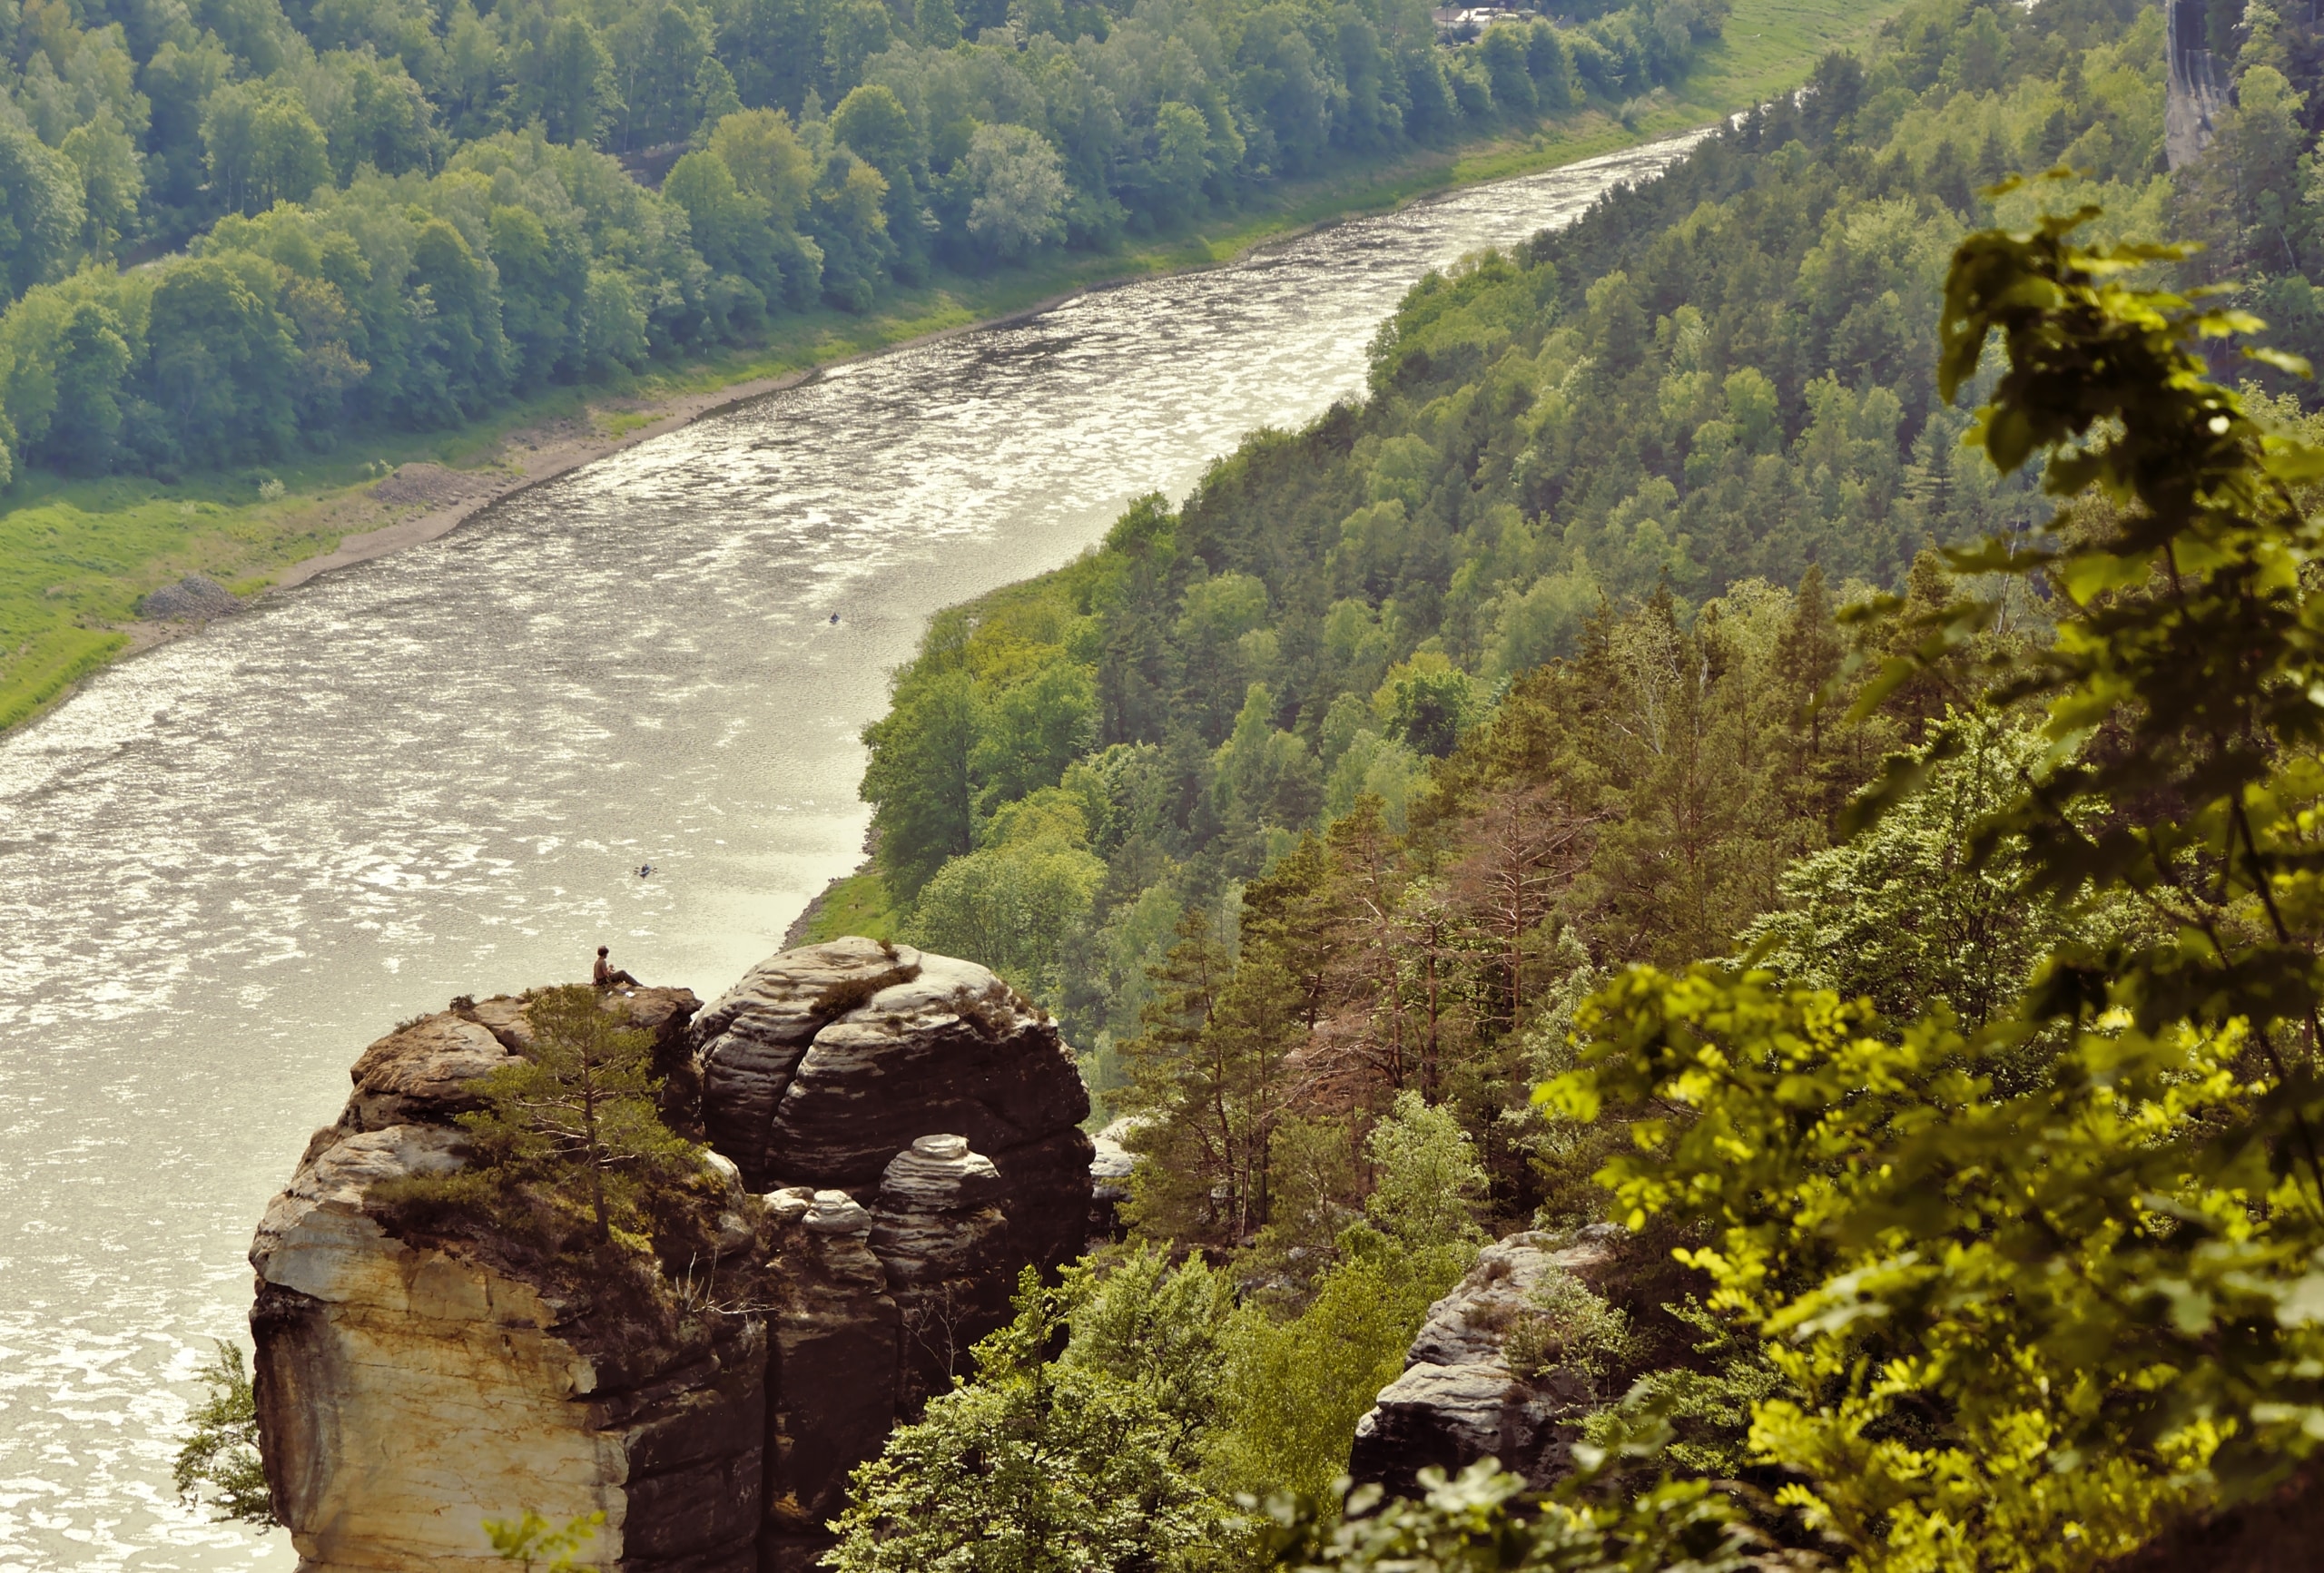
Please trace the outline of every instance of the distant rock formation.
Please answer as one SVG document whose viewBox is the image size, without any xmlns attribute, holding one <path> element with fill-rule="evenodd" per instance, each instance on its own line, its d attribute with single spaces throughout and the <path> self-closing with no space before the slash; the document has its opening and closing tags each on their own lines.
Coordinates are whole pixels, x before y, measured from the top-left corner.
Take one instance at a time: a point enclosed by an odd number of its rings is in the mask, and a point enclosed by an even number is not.
<svg viewBox="0 0 2324 1573">
<path fill-rule="evenodd" d="M 692 1204 L 714 1242 L 708 1263 L 665 1263 L 650 1284 L 579 1281 L 496 1234 L 487 1220 L 411 1206 L 409 1180 L 458 1174 L 468 1158 L 458 1116 L 477 1104 L 469 1084 L 533 1041 L 523 999 L 460 1000 L 372 1044 L 355 1063 L 353 1093 L 338 1124 L 319 1133 L 252 1244 L 261 1441 L 278 1509 L 308 1570 L 498 1568 L 481 1523 L 535 1510 L 554 1523 L 604 1512 L 583 1563 L 666 1573 L 806 1573 L 827 1547 L 850 1471 L 961 1363 L 969 1344 L 1002 1321 L 1019 1269 L 1053 1266 L 1080 1252 L 1092 1203 L 1086 1092 L 1054 1027 L 980 967 L 852 939 L 774 956 L 705 1010 L 684 989 L 610 990 L 602 1004 L 653 1037 L 668 1123 L 712 1145 Z"/>
<path fill-rule="evenodd" d="M 1115 1118 L 1093 1136 L 1094 1155 L 1091 1165 L 1093 1192 L 1088 1233 L 1091 1239 L 1119 1239 L 1127 1231 L 1120 1214 L 1120 1204 L 1131 1196 L 1131 1178 L 1137 1159 L 1125 1145 L 1137 1127 L 1137 1116 L 1126 1116 Z"/>
<path fill-rule="evenodd" d="M 1606 1393 L 1619 1394 L 1636 1372 L 1624 1371 L 1596 1379 L 1568 1367 L 1521 1371 L 1512 1358 L 1512 1338 L 1529 1318 L 1542 1316 L 1539 1291 L 1554 1274 L 1570 1274 L 1590 1295 L 1640 1318 L 1655 1319 L 1660 1303 L 1679 1292 L 1666 1250 L 1654 1252 L 1618 1225 L 1595 1224 L 1571 1239 L 1541 1232 L 1518 1233 L 1485 1248 L 1460 1283 L 1435 1303 L 1408 1352 L 1406 1371 L 1379 1393 L 1374 1408 L 1357 1423 L 1349 1471 L 1357 1482 L 1377 1482 L 1393 1495 L 1417 1496 L 1416 1474 L 1433 1465 L 1451 1475 L 1489 1455 L 1542 1489 L 1568 1472 L 1581 1418 Z"/>
</svg>

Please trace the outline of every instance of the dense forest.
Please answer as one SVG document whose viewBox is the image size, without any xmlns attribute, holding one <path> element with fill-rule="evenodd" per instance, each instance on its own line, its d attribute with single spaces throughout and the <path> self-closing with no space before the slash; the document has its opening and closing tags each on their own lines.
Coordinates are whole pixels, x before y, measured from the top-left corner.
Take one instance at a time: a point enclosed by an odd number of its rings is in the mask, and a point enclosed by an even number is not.
<svg viewBox="0 0 2324 1573">
<path fill-rule="evenodd" d="M 938 620 L 869 741 L 880 880 L 912 936 L 989 961 L 1059 1014 L 1103 1089 L 1118 1085 L 1183 910 L 1206 910 L 1229 949 L 1242 888 L 1368 794 L 1389 837 L 1457 811 L 1432 762 L 1503 734 L 1530 704 L 1562 707 L 1545 727 L 1591 759 L 1591 821 L 1632 799 L 1679 811 L 1652 772 L 1671 768 L 1667 728 L 1679 673 L 1688 673 L 1704 813 L 1669 830 L 1693 842 L 1653 857 L 1593 831 L 1571 848 L 1594 871 L 1560 900 L 1559 928 L 1599 966 L 1710 953 L 1774 900 L 1775 879 L 1886 743 L 1818 736 L 1847 755 L 1809 781 L 1777 742 L 1802 699 L 1829 674 L 1838 605 L 1905 585 L 1916 553 L 2036 523 L 2048 505 L 1962 449 L 1969 415 L 1935 396 L 1935 331 L 1945 263 L 1967 227 L 1991 216 L 1974 190 L 2010 169 L 2065 161 L 2091 172 L 2068 193 L 2104 203 L 2111 222 L 2161 230 L 2173 198 L 2161 169 L 2162 40 L 2160 13 L 2131 4 L 1916 10 L 1890 29 L 1870 67 L 1836 56 L 1797 105 L 1778 104 L 1712 139 L 1663 178 L 1604 202 L 1577 226 L 1423 283 L 1377 339 L 1370 398 L 1298 433 L 1261 433 L 1213 469 L 1181 508 L 1150 498 L 1125 515 L 1100 552 Z M 1541 664 L 1576 654 L 1595 666 L 1578 684 Z"/>
<path fill-rule="evenodd" d="M 1725 16 L 1724 0 L 1652 0 L 1572 8 L 1567 25 L 1506 23 L 1446 48 L 1419 1 L 1141 0 L 1136 5 L 858 0 L 607 0 L 595 5 L 358 0 L 8 0 L 0 129 L 0 412 L 6 462 L 84 474 L 252 462 L 366 428 L 447 426 L 519 393 L 759 334 L 772 317 L 825 306 L 861 312 L 892 283 L 1009 266 L 1057 248 L 1096 249 L 1233 210 L 1274 182 L 1449 138 L 1468 126 L 1523 126 L 1592 104 L 1611 113 L 1679 75 Z M 666 168 L 657 190 L 632 176 Z"/>
<path fill-rule="evenodd" d="M 2238 87 L 2210 154 L 2174 174 L 2163 160 L 2164 15 L 2131 0 L 1922 0 L 1876 41 L 1565 231 L 1423 282 L 1376 339 L 1365 400 L 1243 444 L 1180 505 L 1147 497 L 1083 561 L 940 618 L 867 738 L 877 851 L 833 911 L 885 913 L 903 938 L 988 961 L 1060 1017 L 1134 1153 L 1128 1254 L 1026 1296 L 978 1371 L 861 1474 L 837 1566 L 931 1567 L 1013 1513 L 1049 1525 L 1064 1562 L 991 1548 L 974 1567 L 1645 1568 L 2091 1568 L 2290 1476 L 2313 1446 L 2318 1161 L 2314 673 L 2317 428 L 2295 358 L 2236 359 L 2256 320 L 2156 290 L 2224 283 L 2295 350 L 2324 335 L 2314 290 L 2324 34 L 2255 5 L 2199 16 Z M 1490 1231 L 1576 1228 L 1612 1216 L 1689 1268 L 1650 1326 L 1562 1302 L 1536 1308 L 1563 1368 L 1604 1379 L 1570 1480 L 1545 1501 L 1486 1466 L 1413 1502 L 1341 1521 L 1329 1485 L 1417 1317 Z M 2204 249 L 2106 251 L 2179 231 Z"/>
</svg>

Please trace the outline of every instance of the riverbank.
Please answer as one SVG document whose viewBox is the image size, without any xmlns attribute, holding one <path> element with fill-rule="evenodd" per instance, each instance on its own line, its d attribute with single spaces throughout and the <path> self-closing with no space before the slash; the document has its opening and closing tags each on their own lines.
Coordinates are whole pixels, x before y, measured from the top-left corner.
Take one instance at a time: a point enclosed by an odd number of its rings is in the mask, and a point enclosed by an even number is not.
<svg viewBox="0 0 2324 1573">
<path fill-rule="evenodd" d="M 38 475 L 17 487 L 0 528 L 0 731 L 22 723 L 60 703 L 92 671 L 199 628 L 136 615 L 142 596 L 190 573 L 217 580 L 241 599 L 293 587 L 322 573 L 440 536 L 495 501 L 736 403 L 787 387 L 827 366 L 1039 310 L 1091 288 L 1226 264 L 1256 249 L 1346 218 L 1390 211 L 1464 186 L 1554 168 L 1699 126 L 1797 84 L 1824 48 L 1859 43 L 1901 0 L 1737 0 L 1727 31 L 1680 90 L 1659 92 L 1626 124 L 1595 111 L 1521 135 L 1503 133 L 1385 163 L 1356 163 L 1277 189 L 1225 223 L 1096 256 L 1061 256 L 995 280 L 949 276 L 891 296 L 861 318 L 829 311 L 784 320 L 766 341 L 588 388 L 556 390 L 455 431 L 393 436 L 258 469 L 195 477 L 175 486 L 131 477 L 77 482 Z"/>
</svg>

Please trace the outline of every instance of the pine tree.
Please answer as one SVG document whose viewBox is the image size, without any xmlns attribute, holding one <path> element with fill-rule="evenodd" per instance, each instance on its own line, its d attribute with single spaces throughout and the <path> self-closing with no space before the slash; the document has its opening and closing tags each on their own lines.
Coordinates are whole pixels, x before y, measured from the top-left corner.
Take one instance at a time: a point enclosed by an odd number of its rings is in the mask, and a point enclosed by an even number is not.
<svg viewBox="0 0 2324 1573">
<path fill-rule="evenodd" d="M 1547 785 L 1518 786 L 1487 795 L 1478 813 L 1461 828 L 1466 852 L 1452 867 L 1449 884 L 1454 898 L 1490 949 L 1485 1014 L 1504 1031 L 1521 1022 L 1530 999 L 1526 980 L 1528 965 L 1556 900 L 1587 860 L 1594 817 L 1575 811 L 1560 793 Z"/>
<path fill-rule="evenodd" d="M 1137 1170 L 1132 1215 L 1149 1234 L 1239 1243 L 1265 1224 L 1269 1208 L 1271 1137 L 1292 1097 L 1286 1059 L 1305 1035 L 1305 990 L 1278 949 L 1262 938 L 1246 944 L 1239 963 L 1224 944 L 1209 914 L 1194 908 L 1180 921 L 1177 943 L 1153 978 L 1157 990 L 1145 1015 L 1147 1031 L 1121 1048 L 1130 1081 L 1117 1104 L 1146 1120 L 1129 1144 L 1149 1159 Z"/>
<path fill-rule="evenodd" d="M 1346 939 L 1334 952 L 1334 992 L 1339 1003 L 1314 1050 L 1313 1077 L 1324 1100 L 1375 1107 L 1404 1086 L 1412 1069 L 1395 918 L 1406 880 L 1397 839 L 1387 827 L 1381 800 L 1366 794 L 1326 831 L 1332 863 L 1331 906 Z"/>
<path fill-rule="evenodd" d="M 495 1069 L 474 1084 L 487 1104 L 460 1118 L 478 1147 L 486 1178 L 545 1185 L 552 1193 L 583 1203 L 597 1242 L 610 1244 L 616 1223 L 635 1223 L 641 1188 L 692 1170 L 695 1150 L 664 1125 L 655 1104 L 659 1085 L 651 1075 L 652 1041 L 646 1034 L 621 1026 L 588 986 L 567 986 L 536 993 L 527 1006 L 535 1037 L 523 1057 Z"/>
<path fill-rule="evenodd" d="M 1822 568 L 1810 564 L 1796 593 L 1791 620 L 1777 650 L 1777 670 L 1798 708 L 1794 727 L 1807 732 L 1808 754 L 1812 758 L 1820 753 L 1829 704 L 1817 703 L 1840 669 L 1843 651 L 1833 619 Z"/>
<path fill-rule="evenodd" d="M 1210 912 L 1199 905 L 1187 908 L 1174 931 L 1175 941 L 1159 967 L 1149 969 L 1150 998 L 1141 1013 L 1142 1033 L 1118 1048 L 1128 1083 L 1114 1097 L 1113 1106 L 1139 1121 L 1128 1145 L 1148 1157 L 1135 1172 L 1131 1214 L 1147 1233 L 1162 1235 L 1195 1226 L 1209 1210 L 1212 1190 L 1222 1179 L 1227 1159 L 1200 1106 L 1206 1075 L 1204 1038 L 1233 968 L 1233 959 Z"/>
<path fill-rule="evenodd" d="M 1294 983 L 1299 996 L 1297 1010 L 1305 1027 L 1314 1028 L 1328 1005 L 1331 963 L 1336 940 L 1329 885 L 1330 860 L 1323 841 L 1311 831 L 1266 874 L 1245 887 L 1241 933 L 1246 952 L 1265 946 Z"/>
</svg>

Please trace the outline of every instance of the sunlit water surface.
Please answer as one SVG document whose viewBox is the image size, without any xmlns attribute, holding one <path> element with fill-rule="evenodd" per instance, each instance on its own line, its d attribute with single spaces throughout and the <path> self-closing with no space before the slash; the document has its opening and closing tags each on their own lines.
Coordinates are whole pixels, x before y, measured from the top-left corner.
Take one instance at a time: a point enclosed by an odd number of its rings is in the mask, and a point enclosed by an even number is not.
<svg viewBox="0 0 2324 1573">
<path fill-rule="evenodd" d="M 330 576 L 102 676 L 44 723 L 0 742 L 0 1570 L 212 1568 L 293 1561 L 285 1536 L 253 1534 L 176 1502 L 168 1477 L 195 1369 L 219 1338 L 246 1338 L 251 1227 L 316 1126 L 336 1117 L 354 1054 L 394 1022 L 448 999 L 579 976 L 599 941 L 638 975 L 713 994 L 772 949 L 812 892 L 856 861 L 864 828 L 858 731 L 881 711 L 886 680 L 935 609 L 1065 562 L 1098 540 L 1127 498 L 1157 487 L 1176 496 L 1251 428 L 1298 424 L 1362 387 L 1364 345 L 1423 270 L 1571 219 L 1610 183 L 1649 173 L 1680 145 L 1669 143 L 1325 231 L 1232 268 L 1091 294 L 1028 321 L 864 360 L 608 459 L 491 509 L 441 541 Z"/>
</svg>

